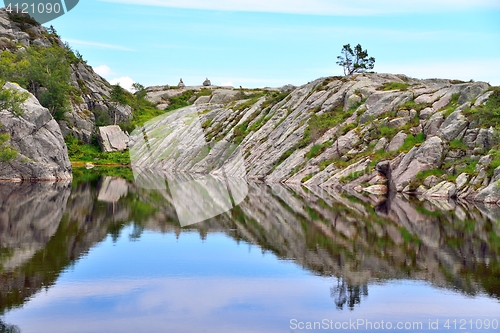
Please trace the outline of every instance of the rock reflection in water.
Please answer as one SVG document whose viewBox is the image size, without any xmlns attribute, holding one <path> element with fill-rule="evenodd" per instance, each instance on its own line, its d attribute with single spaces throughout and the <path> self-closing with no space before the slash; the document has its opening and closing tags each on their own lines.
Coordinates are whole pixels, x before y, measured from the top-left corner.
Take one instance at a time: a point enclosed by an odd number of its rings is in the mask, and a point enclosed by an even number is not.
<svg viewBox="0 0 500 333">
<path fill-rule="evenodd" d="M 2 252 L 10 254 L 1 258 L 0 263 L 4 270 L 10 270 L 20 265 L 33 256 L 35 252 L 45 247 L 50 238 L 56 233 L 64 211 L 71 189 L 71 182 L 67 183 L 6 183 L 0 184 L 0 248 Z"/>
<path fill-rule="evenodd" d="M 137 128 L 131 133 L 130 144 L 131 163 L 136 181 L 140 187 L 143 182 L 147 188 L 156 183 L 158 189 L 165 189 L 165 178 L 171 193 L 172 203 L 176 209 L 178 218 L 182 227 L 200 222 L 228 211 L 243 200 L 247 193 L 245 164 L 242 152 L 238 146 L 224 139 L 210 144 L 206 139 L 199 115 L 205 111 L 196 106 L 192 106 L 181 109 L 177 112 L 159 116 L 145 123 L 143 127 Z M 155 181 L 160 175 L 160 181 Z"/>
<path fill-rule="evenodd" d="M 146 189 L 157 189 L 163 191 L 169 190 L 168 203 L 174 205 L 180 225 L 183 227 L 203 221 L 212 218 L 230 210 L 241 203 L 245 198 L 248 193 L 248 188 L 246 180 L 242 177 L 228 177 L 224 174 L 208 174 L 192 175 L 179 173 L 171 174 L 159 174 L 149 170 L 144 170 L 139 173 L 135 172 L 136 185 Z"/>
<path fill-rule="evenodd" d="M 136 184 L 117 178 L 103 178 L 96 187 L 89 183 L 82 183 L 71 188 L 67 185 L 29 184 L 0 184 L 2 208 L 0 216 L 2 251 L 2 260 L 0 313 L 24 303 L 27 298 L 42 288 L 54 284 L 59 274 L 109 234 L 116 239 L 123 227 L 133 222 L 134 228 L 130 238 L 138 240 L 145 229 L 164 233 L 174 232 L 181 238 L 184 231 L 198 231 L 203 239 L 221 231 L 236 240 L 258 245 L 264 251 L 270 251 L 280 258 L 290 260 L 317 275 L 336 277 L 338 282 L 331 286 L 331 296 L 338 308 L 353 308 L 367 296 L 369 283 L 398 279 L 421 280 L 470 295 L 484 293 L 498 299 L 500 294 L 500 226 L 497 221 L 500 214 L 499 207 L 472 206 L 454 202 L 413 202 L 400 195 L 394 196 L 383 202 L 376 198 L 326 191 L 320 188 L 286 187 L 280 184 L 238 183 L 220 183 L 227 189 L 231 189 L 232 197 L 243 199 L 240 204 L 217 216 L 186 228 L 180 226 L 178 218 L 178 205 L 185 202 L 176 202 L 170 184 L 163 176 L 143 173 Z M 214 198 L 213 183 L 197 182 L 197 193 L 204 192 Z M 185 200 L 193 207 L 197 200 L 185 195 Z"/>
</svg>

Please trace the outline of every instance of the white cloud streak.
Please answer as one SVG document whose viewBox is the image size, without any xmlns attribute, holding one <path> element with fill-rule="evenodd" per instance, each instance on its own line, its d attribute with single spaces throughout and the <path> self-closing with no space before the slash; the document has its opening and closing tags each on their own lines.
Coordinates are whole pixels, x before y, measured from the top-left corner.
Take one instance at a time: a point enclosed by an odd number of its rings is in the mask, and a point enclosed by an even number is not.
<svg viewBox="0 0 500 333">
<path fill-rule="evenodd" d="M 104 49 L 111 49 L 125 51 L 133 51 L 135 50 L 122 46 L 116 45 L 103 43 L 73 39 L 68 39 L 64 38 L 63 40 L 68 43 L 72 45 L 88 46 L 93 47 Z"/>
<path fill-rule="evenodd" d="M 110 68 L 109 66 L 105 65 L 99 65 L 101 66 L 94 67 L 94 71 L 101 76 L 105 77 L 110 75 L 114 74 Z"/>
<path fill-rule="evenodd" d="M 431 12 L 441 11 L 445 12 L 454 11 L 464 11 L 473 9 L 500 8 L 500 1 L 496 0 L 408 0 L 404 1 L 394 0 L 354 0 L 350 1 L 340 0 L 210 0 L 185 0 L 181 1 L 175 0 L 99 0 L 105 2 L 151 6 L 192 9 L 230 11 L 265 12 L 322 15 L 336 15 L 361 16 L 404 13 Z"/>
</svg>

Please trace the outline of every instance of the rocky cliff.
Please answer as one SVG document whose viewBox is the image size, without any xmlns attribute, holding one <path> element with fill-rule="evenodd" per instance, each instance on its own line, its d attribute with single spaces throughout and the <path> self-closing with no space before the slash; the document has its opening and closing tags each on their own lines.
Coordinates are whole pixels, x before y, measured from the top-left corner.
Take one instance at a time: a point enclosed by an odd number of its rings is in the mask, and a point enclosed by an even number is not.
<svg viewBox="0 0 500 333">
<path fill-rule="evenodd" d="M 389 191 L 411 193 L 430 198 L 460 198 L 492 203 L 500 201 L 500 188 L 496 185 L 500 177 L 497 128 L 500 124 L 500 90 L 483 82 L 462 82 L 438 79 L 420 80 L 398 75 L 364 73 L 351 76 L 322 78 L 299 87 L 287 86 L 278 91 L 274 90 L 247 91 L 243 90 L 215 89 L 194 101 L 188 112 L 175 111 L 197 116 L 196 120 L 184 121 L 186 129 L 183 134 L 176 133 L 175 143 L 196 142 L 202 129 L 206 145 L 200 145 L 199 151 L 176 149 L 177 163 L 166 163 L 171 157 L 153 151 L 161 140 L 171 140 L 168 136 L 172 131 L 160 131 L 176 115 L 160 117 L 149 122 L 132 134 L 131 142 L 152 138 L 155 144 L 148 144 L 152 152 L 150 161 L 144 161 L 144 155 L 139 156 L 140 168 L 165 169 L 197 173 L 213 161 L 215 148 L 222 142 L 240 145 L 234 153 L 243 154 L 248 178 L 276 182 L 352 190 L 383 195 Z M 149 89 L 149 98 L 161 105 L 169 89 Z"/>
<path fill-rule="evenodd" d="M 68 44 L 63 43 L 55 30 L 48 30 L 26 15 L 9 15 L 3 7 L 0 11 L 0 58 L 8 58 L 12 55 L 24 54 L 28 51 L 44 49 L 49 50 L 51 55 L 60 53 L 64 55 L 61 61 L 64 66 L 63 70 L 68 72 L 66 94 L 63 98 L 68 99 L 68 103 L 64 106 L 64 110 L 55 115 L 64 136 L 71 134 L 85 143 L 90 143 L 96 132 L 96 124 L 101 125 L 120 124 L 130 119 L 132 115 L 132 110 L 130 106 L 112 102 L 110 97 L 112 86 L 103 78 L 94 72 L 93 68 L 88 66 L 79 53 L 72 50 Z M 39 98 L 54 87 L 46 86 L 36 78 L 25 85 L 18 83 Z M 2 68 L 0 72 L 0 79 L 14 81 L 6 75 L 8 71 Z M 52 90 L 52 94 L 59 93 Z"/>
</svg>

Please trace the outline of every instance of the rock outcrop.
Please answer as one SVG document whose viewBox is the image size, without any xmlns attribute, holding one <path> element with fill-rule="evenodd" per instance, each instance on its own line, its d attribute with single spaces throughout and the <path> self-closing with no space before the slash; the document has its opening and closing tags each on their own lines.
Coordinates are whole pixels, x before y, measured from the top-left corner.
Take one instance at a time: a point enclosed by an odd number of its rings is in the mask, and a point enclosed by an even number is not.
<svg viewBox="0 0 500 333">
<path fill-rule="evenodd" d="M 35 97 L 14 83 L 6 83 L 3 89 L 10 89 L 17 92 L 27 94 L 28 98 L 21 106 L 22 110 L 21 114 L 15 114 L 8 110 L 0 110 L 0 133 L 7 133 L 11 138 L 6 142 L 18 155 L 12 160 L 0 163 L 0 180 L 12 180 L 16 181 L 31 180 L 56 180 L 72 178 L 72 170 L 66 146 L 60 128 L 47 109 L 43 107 Z"/>
<path fill-rule="evenodd" d="M 499 146 L 498 135 L 492 126 L 481 120 L 477 112 L 499 112 L 491 109 L 500 98 L 500 90 L 482 82 L 459 82 L 439 79 L 419 80 L 400 75 L 363 73 L 345 77 L 322 78 L 299 87 L 287 86 L 286 89 L 253 91 L 216 87 L 204 92 L 202 87 L 188 87 L 182 91 L 160 87 L 148 88 L 148 98 L 158 104 L 166 103 L 169 97 L 192 89 L 194 107 L 192 127 L 180 141 L 193 142 L 202 132 L 210 153 L 186 155 L 178 163 L 184 172 L 200 172 L 200 166 L 209 164 L 213 156 L 210 150 L 220 142 L 235 143 L 244 157 L 248 178 L 274 182 L 338 188 L 380 194 L 390 191 L 412 193 L 435 199 L 455 197 L 473 200 L 482 191 L 494 192 L 490 165 L 498 165 L 500 160 L 486 164 L 479 162 L 480 158 L 488 153 L 494 157 Z M 163 122 L 158 117 L 132 135 L 132 142 L 143 135 L 154 137 L 156 147 L 164 140 L 155 121 Z M 159 159 L 149 160 L 142 158 L 140 164 L 155 169 L 170 168 Z M 387 161 L 387 167 L 382 173 L 375 165 Z M 491 202 L 497 198 L 483 193 L 477 200 L 488 197 Z M 469 163 L 479 163 L 472 173 Z"/>
</svg>

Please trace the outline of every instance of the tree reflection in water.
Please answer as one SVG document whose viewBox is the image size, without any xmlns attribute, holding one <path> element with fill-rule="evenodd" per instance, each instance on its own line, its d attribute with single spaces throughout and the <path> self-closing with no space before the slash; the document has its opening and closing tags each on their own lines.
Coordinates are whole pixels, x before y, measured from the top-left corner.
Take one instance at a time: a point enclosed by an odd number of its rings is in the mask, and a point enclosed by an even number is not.
<svg viewBox="0 0 500 333">
<path fill-rule="evenodd" d="M 361 297 L 366 298 L 368 295 L 368 288 L 367 284 L 361 285 L 349 285 L 343 278 L 339 277 L 337 279 L 337 284 L 332 286 L 330 289 L 330 294 L 339 310 L 343 310 L 345 305 L 351 310 L 354 310 L 354 306 L 361 303 Z"/>
<path fill-rule="evenodd" d="M 4 323 L 0 318 L 0 333 L 21 333 L 21 331 L 17 326 Z"/>
</svg>

